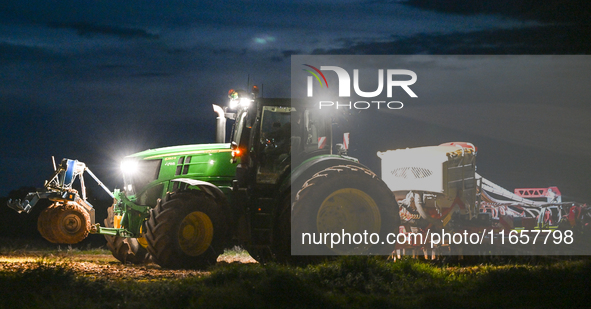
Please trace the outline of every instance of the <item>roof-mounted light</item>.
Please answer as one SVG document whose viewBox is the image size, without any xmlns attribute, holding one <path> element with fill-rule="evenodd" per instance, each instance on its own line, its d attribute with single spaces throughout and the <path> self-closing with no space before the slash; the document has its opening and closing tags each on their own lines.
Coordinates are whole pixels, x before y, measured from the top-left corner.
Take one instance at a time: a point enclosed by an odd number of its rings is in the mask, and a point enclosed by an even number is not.
<svg viewBox="0 0 591 309">
<path fill-rule="evenodd" d="M 228 96 L 230 99 L 230 103 L 229 108 L 232 109 L 243 108 L 248 108 L 252 102 L 253 101 L 250 95 L 248 95 L 245 91 L 241 90 L 235 91 L 237 90 L 231 89 L 228 94 Z"/>
<path fill-rule="evenodd" d="M 250 105 L 252 101 L 250 98 L 240 98 L 239 105 L 240 107 L 244 108 L 248 108 Z"/>
</svg>

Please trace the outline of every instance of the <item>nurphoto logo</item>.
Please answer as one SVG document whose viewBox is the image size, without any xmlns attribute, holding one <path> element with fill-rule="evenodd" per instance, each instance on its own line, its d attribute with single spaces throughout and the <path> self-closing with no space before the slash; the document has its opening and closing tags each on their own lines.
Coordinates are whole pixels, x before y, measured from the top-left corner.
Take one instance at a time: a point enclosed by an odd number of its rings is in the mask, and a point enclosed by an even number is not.
<svg viewBox="0 0 591 309">
<path fill-rule="evenodd" d="M 384 79 L 386 79 L 385 85 L 387 98 L 392 98 L 394 87 L 400 87 L 409 97 L 416 98 L 418 97 L 414 91 L 409 87 L 417 81 L 417 74 L 411 70 L 401 69 L 378 69 L 378 79 L 376 91 L 364 91 L 360 89 L 359 69 L 353 69 L 353 89 L 356 95 L 363 98 L 376 98 L 383 94 L 384 88 Z M 318 68 L 308 64 L 302 64 L 308 68 L 302 69 L 312 75 L 307 77 L 307 97 L 314 97 L 314 78 L 317 82 L 318 88 L 329 88 L 329 84 L 325 75 L 322 71 L 331 71 L 335 73 L 338 81 L 338 98 L 351 98 L 351 78 L 349 72 L 341 67 L 337 66 L 321 66 Z M 328 107 L 358 109 L 368 109 L 373 106 L 378 109 L 385 107 L 389 109 L 402 109 L 403 103 L 399 101 L 383 101 L 350 101 L 346 102 L 332 101 L 319 101 L 319 108 Z M 400 80 L 401 75 L 410 78 L 405 80 Z"/>
</svg>

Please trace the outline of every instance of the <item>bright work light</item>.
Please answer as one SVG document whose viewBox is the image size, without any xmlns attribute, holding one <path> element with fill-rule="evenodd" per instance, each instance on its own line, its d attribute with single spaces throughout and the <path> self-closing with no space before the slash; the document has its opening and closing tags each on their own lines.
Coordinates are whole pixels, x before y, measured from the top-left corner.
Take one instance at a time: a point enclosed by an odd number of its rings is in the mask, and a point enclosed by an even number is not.
<svg viewBox="0 0 591 309">
<path fill-rule="evenodd" d="M 123 160 L 121 164 L 121 169 L 123 173 L 124 174 L 128 175 L 136 173 L 138 168 L 138 161 L 134 160 Z"/>
<path fill-rule="evenodd" d="M 228 96 L 230 99 L 229 109 L 244 108 L 248 108 L 253 100 L 250 97 L 245 91 L 241 90 L 235 91 L 237 90 L 231 89 L 228 94 Z"/>
<path fill-rule="evenodd" d="M 247 98 L 240 98 L 239 105 L 240 107 L 245 108 L 249 107 L 252 101 L 251 99 Z"/>
</svg>

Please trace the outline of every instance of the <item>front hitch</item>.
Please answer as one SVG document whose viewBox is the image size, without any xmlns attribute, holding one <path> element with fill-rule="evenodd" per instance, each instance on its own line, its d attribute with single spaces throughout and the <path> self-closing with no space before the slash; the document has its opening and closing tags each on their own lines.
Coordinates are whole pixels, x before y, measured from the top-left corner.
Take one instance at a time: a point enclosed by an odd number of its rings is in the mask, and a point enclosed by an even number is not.
<svg viewBox="0 0 591 309">
<path fill-rule="evenodd" d="M 20 213 L 24 211 L 25 213 L 29 213 L 34 205 L 31 205 L 30 201 L 26 199 L 22 201 L 20 199 L 16 199 L 16 200 L 11 199 L 7 201 L 7 206 L 12 209 Z"/>
<path fill-rule="evenodd" d="M 20 213 L 22 212 L 29 213 L 39 200 L 47 198 L 48 199 L 64 201 L 75 201 L 77 197 L 77 193 L 66 190 L 62 191 L 58 191 L 51 189 L 44 188 L 39 191 L 33 192 L 28 193 L 26 197 L 23 200 L 19 199 L 11 199 L 7 202 L 7 206 L 12 209 Z"/>
</svg>

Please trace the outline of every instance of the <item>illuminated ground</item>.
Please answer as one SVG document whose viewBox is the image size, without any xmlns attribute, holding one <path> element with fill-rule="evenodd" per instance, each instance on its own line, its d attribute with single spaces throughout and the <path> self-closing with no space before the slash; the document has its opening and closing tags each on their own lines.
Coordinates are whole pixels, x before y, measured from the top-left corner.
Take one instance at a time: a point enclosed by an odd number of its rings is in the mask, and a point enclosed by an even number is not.
<svg viewBox="0 0 591 309">
<path fill-rule="evenodd" d="M 150 263 L 139 265 L 128 264 L 124 265 L 113 257 L 109 251 L 100 249 L 90 251 L 70 250 L 58 251 L 22 250 L 4 251 L 0 257 L 0 271 L 19 272 L 45 265 L 66 265 L 80 276 L 91 278 L 97 278 L 113 280 L 123 279 L 152 280 L 198 277 L 208 274 L 208 272 L 195 270 L 175 270 L 163 269 L 155 263 Z M 257 263 L 254 259 L 250 257 L 246 251 L 240 250 L 231 250 L 222 255 L 218 259 L 218 264 L 231 263 Z"/>
</svg>

